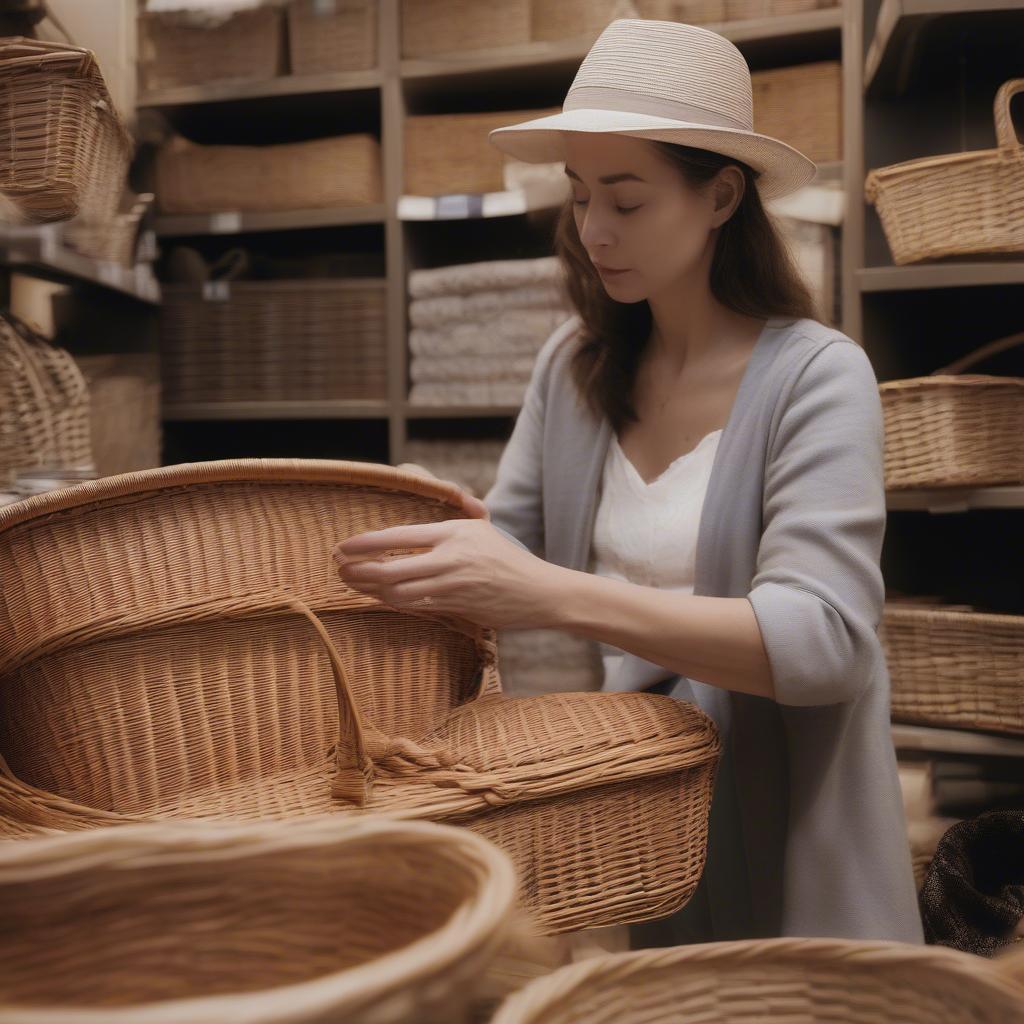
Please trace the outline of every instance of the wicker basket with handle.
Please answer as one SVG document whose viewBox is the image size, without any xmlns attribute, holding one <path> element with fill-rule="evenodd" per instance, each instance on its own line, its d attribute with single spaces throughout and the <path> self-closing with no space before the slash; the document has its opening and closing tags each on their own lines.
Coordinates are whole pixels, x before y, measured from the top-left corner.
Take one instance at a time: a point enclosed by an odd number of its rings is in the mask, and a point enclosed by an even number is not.
<svg viewBox="0 0 1024 1024">
<path fill-rule="evenodd" d="M 527 985 L 503 1004 L 491 1024 L 661 1024 L 670 1020 L 709 1024 L 861 1024 L 889 1022 L 908 1024 L 1023 1024 L 1024 992 L 1003 972 L 982 958 L 946 948 L 890 942 L 816 938 L 775 938 L 689 945 L 599 956 L 562 968 Z"/>
<path fill-rule="evenodd" d="M 381 200 L 380 143 L 370 134 L 348 135 L 268 146 L 198 145 L 177 135 L 159 151 L 156 162 L 156 191 L 159 207 L 166 213 L 209 213 L 221 211 L 276 211 L 344 207 L 375 204 Z"/>
<path fill-rule="evenodd" d="M 20 38 L 0 40 L 0 115 L 6 128 L 5 143 L 0 161 L 0 192 L 13 201 L 26 217 L 42 223 L 76 216 L 102 222 L 113 216 L 121 194 L 132 149 L 131 138 L 117 114 L 92 52 L 63 44 Z"/>
<path fill-rule="evenodd" d="M 88 468 L 94 463 L 90 435 L 90 405 L 88 385 L 70 353 L 55 346 L 8 312 L 0 317 L 0 490 L 12 482 L 17 470 L 38 467 Z"/>
<path fill-rule="evenodd" d="M 1024 377 L 964 374 L 960 371 L 996 354 L 1024 344 L 1024 332 L 992 341 L 927 376 L 883 382 L 879 387 L 885 423 L 885 480 L 888 489 L 924 487 L 981 486 L 1024 483 Z"/>
<path fill-rule="evenodd" d="M 0 565 L 5 599 L 0 608 L 0 834 L 28 837 L 42 828 L 73 830 L 157 818 L 295 818 L 322 812 L 354 816 L 368 811 L 468 825 L 506 849 L 519 869 L 525 903 L 550 932 L 662 916 L 687 901 L 701 874 L 719 742 L 714 725 L 695 707 L 655 694 L 569 693 L 514 699 L 500 695 L 493 632 L 435 614 L 400 612 L 344 585 L 330 558 L 335 543 L 352 534 L 404 523 L 434 522 L 463 516 L 457 487 L 374 464 L 245 460 L 163 468 L 85 484 L 0 510 Z"/>
<path fill-rule="evenodd" d="M 296 0 L 290 0 L 287 13 L 291 73 L 299 75 L 365 70 L 378 66 L 377 46 L 378 0 Z"/>
<path fill-rule="evenodd" d="M 997 148 L 907 161 L 868 172 L 865 184 L 866 198 L 876 206 L 894 261 L 898 265 L 956 255 L 1011 253 L 1024 253 L 1024 146 L 1017 138 L 1010 110 L 1011 99 L 1024 89 L 1024 77 L 1004 82 L 993 101 Z"/>
<path fill-rule="evenodd" d="M 920 605 L 899 601 L 887 601 L 878 631 L 891 676 L 892 719 L 900 722 L 1016 734 L 1024 734 L 1024 616 L 978 612 L 969 608 Z"/>
<path fill-rule="evenodd" d="M 216 80 L 270 80 L 284 71 L 283 21 L 279 6 L 266 5 L 238 11 L 226 16 L 192 10 L 141 12 L 138 19 L 140 80 L 143 92 L 200 84 Z"/>
<path fill-rule="evenodd" d="M 0 936 L 0 1018 L 9 1024 L 164 1024 L 172 1020 L 201 1024 L 259 1021 L 264 1024 L 312 1024 L 329 1020 L 360 1024 L 457 1024 L 464 1019 L 481 977 L 507 934 L 517 884 L 508 856 L 471 831 L 430 823 L 374 819 L 346 822 L 332 815 L 300 822 L 205 826 L 182 822 L 140 825 L 0 846 L 0 898 L 5 912 Z"/>
</svg>

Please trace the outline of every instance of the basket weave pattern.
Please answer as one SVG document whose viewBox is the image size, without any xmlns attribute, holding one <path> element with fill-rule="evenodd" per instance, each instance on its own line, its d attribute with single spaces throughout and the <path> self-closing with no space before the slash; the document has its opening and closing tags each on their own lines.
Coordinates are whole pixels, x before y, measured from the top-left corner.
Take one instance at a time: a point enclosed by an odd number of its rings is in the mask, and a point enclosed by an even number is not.
<svg viewBox="0 0 1024 1024">
<path fill-rule="evenodd" d="M 377 66 L 377 0 L 337 0 L 329 6 L 314 0 L 291 0 L 287 10 L 291 73 L 299 75 L 366 70 Z"/>
<path fill-rule="evenodd" d="M 527 904 L 551 931 L 658 916 L 686 902 L 702 871 L 709 806 L 719 747 L 715 727 L 697 708 L 654 695 L 576 693 L 517 699 L 500 697 L 493 632 L 442 616 L 399 612 L 345 586 L 331 566 L 333 544 L 356 532 L 459 516 L 456 488 L 385 467 L 345 463 L 249 462 L 203 464 L 134 474 L 27 501 L 0 515 L 0 570 L 6 583 L 0 618 L 0 758 L 0 833 L 31 836 L 40 826 L 69 830 L 155 818 L 289 818 L 321 813 L 359 814 L 360 810 L 467 823 L 510 852 L 520 869 Z"/>
</svg>

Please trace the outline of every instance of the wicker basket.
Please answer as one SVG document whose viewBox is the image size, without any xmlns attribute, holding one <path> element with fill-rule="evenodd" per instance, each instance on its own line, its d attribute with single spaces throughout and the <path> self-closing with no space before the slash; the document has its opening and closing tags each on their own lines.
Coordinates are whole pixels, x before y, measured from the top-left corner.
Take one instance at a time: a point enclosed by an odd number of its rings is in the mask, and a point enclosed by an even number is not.
<svg viewBox="0 0 1024 1024">
<path fill-rule="evenodd" d="M 759 132 L 780 140 L 798 149 L 816 162 L 832 162 L 842 159 L 842 111 L 841 66 L 838 61 L 827 61 L 756 72 L 751 75 L 753 95 L 754 129 Z"/>
<path fill-rule="evenodd" d="M 890 490 L 920 487 L 984 486 L 1024 483 L 1024 378 L 966 374 L 959 372 L 987 357 L 1024 343 L 1024 332 L 993 341 L 928 376 L 884 382 L 879 386 L 885 422 L 885 485 Z"/>
<path fill-rule="evenodd" d="M 164 398 L 167 403 L 191 402 L 362 399 L 383 399 L 387 397 L 386 332 L 386 282 L 379 279 L 216 282 L 207 286 L 165 285 L 161 313 L 161 351 Z"/>
<path fill-rule="evenodd" d="M 520 45 L 530 42 L 530 0 L 504 0 L 500 3 L 489 3 L 484 0 L 401 0 L 401 19 L 402 55 L 411 58 Z"/>
<path fill-rule="evenodd" d="M 599 34 L 609 23 L 618 18 L 635 17 L 638 12 L 631 0 L 561 0 L 555 4 L 547 0 L 532 0 L 531 29 L 533 39 L 539 41 L 592 36 Z"/>
<path fill-rule="evenodd" d="M 726 0 L 634 0 L 637 17 L 655 20 L 675 21 L 690 24 L 699 24 L 720 23 L 726 20 Z"/>
<path fill-rule="evenodd" d="M 192 11 L 142 12 L 138 17 L 140 86 L 143 92 L 199 84 L 216 80 L 268 80 L 284 72 L 284 47 L 282 14 L 279 7 L 269 5 L 239 11 L 224 18 Z"/>
<path fill-rule="evenodd" d="M 88 387 L 73 358 L 8 313 L 0 317 L 0 491 L 13 482 L 17 470 L 38 467 L 90 468 L 94 464 L 90 439 L 90 407 Z"/>
<path fill-rule="evenodd" d="M 404 153 L 404 186 L 406 194 L 431 196 L 462 193 L 484 193 L 504 190 L 504 156 L 488 140 L 489 131 L 520 121 L 547 116 L 558 112 L 559 108 L 533 110 L 412 116 L 406 119 Z"/>
<path fill-rule="evenodd" d="M 1021 989 L 985 959 L 950 949 L 889 942 L 788 938 L 700 944 L 598 956 L 563 968 L 533 982 L 505 1002 L 491 1024 L 661 1024 L 668 1021 L 708 1024 L 870 1024 L 1023 1024 L 1024 1002 Z"/>
<path fill-rule="evenodd" d="M 516 699 L 500 695 L 493 632 L 435 614 L 400 612 L 344 585 L 330 558 L 335 543 L 355 533 L 406 523 L 432 523 L 462 516 L 459 488 L 414 473 L 358 463 L 253 460 L 166 468 L 85 484 L 0 509 L 0 758 L 0 834 L 22 838 L 45 828 L 74 830 L 155 818 L 293 818 L 326 812 L 353 815 L 369 812 L 466 824 L 507 850 L 521 874 L 524 903 L 551 932 L 663 916 L 687 901 L 701 875 L 719 742 L 714 724 L 696 707 L 650 693 L 575 693 Z"/>
<path fill-rule="evenodd" d="M 0 1018 L 9 1024 L 46 1021 L 59 1024 L 163 1024 L 172 1020 L 200 1024 L 223 1024 L 227 1021 L 296 1024 L 343 1020 L 349 1024 L 448 1024 L 465 1020 L 469 1002 L 507 930 L 516 889 L 513 867 L 502 851 L 467 830 L 427 823 L 366 820 L 342 824 L 335 816 L 300 823 L 197 827 L 188 823 L 146 825 L 4 846 L 0 851 L 0 901 L 4 907 L 4 927 L 0 933 Z"/>
<path fill-rule="evenodd" d="M 160 150 L 156 163 L 157 200 L 162 210 L 168 213 L 205 213 L 223 211 L 274 211 L 344 207 L 367 205 L 381 202 L 380 142 L 370 134 L 354 134 L 302 142 L 267 146 L 200 146 L 178 136 Z"/>
<path fill-rule="evenodd" d="M 288 32 L 291 72 L 298 75 L 367 70 L 377 66 L 378 0 L 297 0 L 291 0 L 288 7 Z"/>
<path fill-rule="evenodd" d="M 939 606 L 916 606 L 901 602 L 887 602 L 879 631 L 892 679 L 892 718 L 899 722 L 1017 734 L 1024 733 L 1024 616 L 982 613 L 971 610 L 952 610 Z"/>
<path fill-rule="evenodd" d="M 59 220 L 78 215 L 91 220 L 103 221 L 114 215 L 123 187 L 133 144 L 118 116 L 92 52 L 61 44 L 12 37 L 0 43 L 0 117 L 7 129 L 0 165 L 0 190 L 27 218 L 41 222 Z"/>
<path fill-rule="evenodd" d="M 749 20 L 777 16 L 806 13 L 818 9 L 837 7 L 840 0 L 724 0 L 727 20 Z"/>
<path fill-rule="evenodd" d="M 870 171 L 866 178 L 865 191 L 868 201 L 875 205 L 896 265 L 956 255 L 1024 252 L 1024 146 L 1017 139 L 1010 111 L 1010 99 L 1024 88 L 1024 77 L 1006 82 L 999 89 L 993 102 L 997 149 L 917 159 Z"/>
</svg>

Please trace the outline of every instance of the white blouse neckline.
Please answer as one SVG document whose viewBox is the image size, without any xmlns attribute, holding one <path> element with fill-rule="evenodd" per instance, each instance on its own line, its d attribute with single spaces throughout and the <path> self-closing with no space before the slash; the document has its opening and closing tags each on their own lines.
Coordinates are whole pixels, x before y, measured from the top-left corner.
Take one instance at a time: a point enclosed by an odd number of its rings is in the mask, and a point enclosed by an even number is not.
<svg viewBox="0 0 1024 1024">
<path fill-rule="evenodd" d="M 723 427 L 704 435 L 692 449 L 682 454 L 672 461 L 659 475 L 649 482 L 644 479 L 621 447 L 617 434 L 613 431 L 612 438 L 612 444 L 618 456 L 624 464 L 627 473 L 635 484 L 645 491 L 656 486 L 667 479 L 677 467 L 685 463 L 701 451 L 708 441 L 723 433 Z"/>
</svg>

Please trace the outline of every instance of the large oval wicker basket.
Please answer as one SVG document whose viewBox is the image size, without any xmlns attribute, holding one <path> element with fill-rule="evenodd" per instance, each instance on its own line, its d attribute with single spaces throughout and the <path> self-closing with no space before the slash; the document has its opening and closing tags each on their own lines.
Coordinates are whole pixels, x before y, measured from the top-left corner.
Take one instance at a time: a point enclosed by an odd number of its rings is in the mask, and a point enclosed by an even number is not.
<svg viewBox="0 0 1024 1024">
<path fill-rule="evenodd" d="M 333 815 L 299 823 L 216 826 L 185 823 L 134 826 L 69 837 L 50 838 L 0 847 L 0 1018 L 7 1024 L 119 1024 L 310 1024 L 334 1020 L 355 1024 L 447 1024 L 464 1020 L 480 979 L 507 932 L 516 891 L 515 874 L 508 857 L 481 836 L 449 826 L 368 818 L 345 825 Z"/>
<path fill-rule="evenodd" d="M 927 376 L 883 382 L 879 387 L 885 423 L 885 476 L 887 489 L 962 486 L 987 486 L 1024 483 L 1024 377 L 965 374 L 961 371 L 994 354 L 1024 344 L 1024 333 L 1018 333 L 989 343 Z"/>
<path fill-rule="evenodd" d="M 876 208 L 896 265 L 956 255 L 1024 252 L 1024 146 L 1018 141 L 1011 116 L 1010 100 L 1024 88 L 1024 78 L 1004 82 L 994 99 L 994 118 L 998 145 L 996 149 L 916 159 L 869 171 L 865 183 L 865 196 Z"/>
<path fill-rule="evenodd" d="M 500 695 L 493 632 L 434 614 L 400 612 L 344 585 L 330 556 L 335 543 L 357 532 L 404 524 L 462 517 L 459 489 L 412 473 L 368 464 L 248 460 L 145 471 L 59 491 L 0 511 L 0 834 L 25 837 L 45 828 L 71 830 L 156 818 L 292 818 L 331 811 L 351 815 L 369 811 L 469 824 L 510 853 L 520 872 L 526 904 L 551 932 L 659 916 L 688 900 L 702 871 L 719 742 L 713 723 L 695 707 L 653 694 L 571 693 L 512 699 Z"/>
<path fill-rule="evenodd" d="M 600 956 L 561 969 L 526 986 L 504 1003 L 491 1024 L 663 1024 L 670 1021 L 715 1024 L 936 1024 L 1020 1024 L 1024 1021 L 1024 992 L 982 958 L 939 947 L 832 939 L 768 939 L 695 945 Z"/>
</svg>

